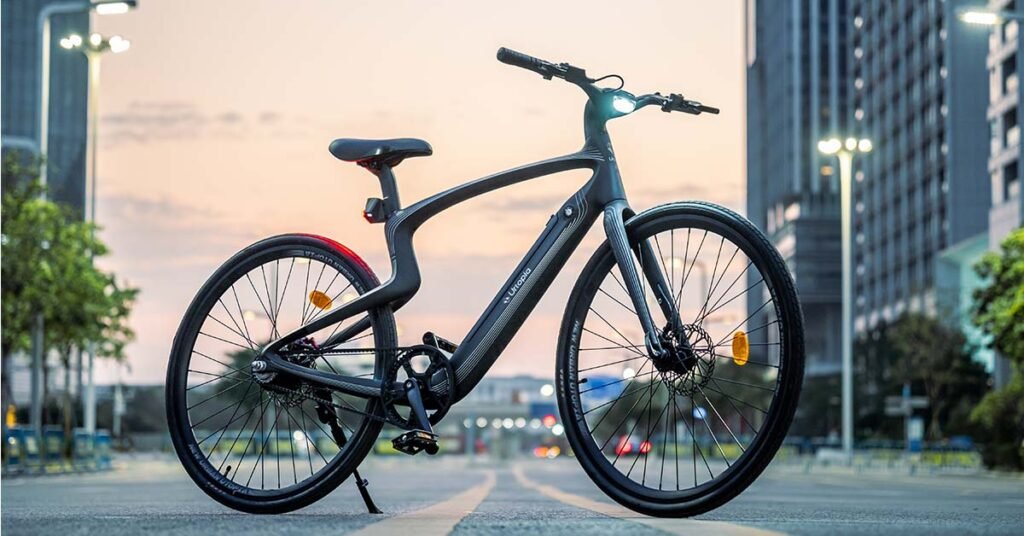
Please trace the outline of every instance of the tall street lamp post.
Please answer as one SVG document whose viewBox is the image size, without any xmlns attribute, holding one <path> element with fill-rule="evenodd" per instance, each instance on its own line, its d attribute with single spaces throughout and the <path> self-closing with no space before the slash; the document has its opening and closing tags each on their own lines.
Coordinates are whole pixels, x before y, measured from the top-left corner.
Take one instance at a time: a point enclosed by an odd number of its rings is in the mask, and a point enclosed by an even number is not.
<svg viewBox="0 0 1024 536">
<path fill-rule="evenodd" d="M 851 231 L 852 223 L 851 203 L 852 199 L 852 164 L 854 153 L 869 153 L 872 149 L 872 142 L 868 139 L 857 139 L 852 137 L 842 141 L 838 138 L 832 138 L 819 141 L 817 146 L 820 153 L 834 155 L 838 158 L 840 173 L 841 221 L 842 300 L 842 333 L 841 337 L 842 355 L 842 448 L 847 460 L 852 462 L 853 448 L 853 370 L 852 347 L 852 235 Z"/>
<path fill-rule="evenodd" d="M 67 50 L 80 50 L 87 59 L 89 72 L 88 101 L 90 160 L 90 181 L 89 220 L 93 225 L 92 233 L 95 234 L 98 174 L 98 129 L 99 117 L 98 112 L 101 57 L 106 52 L 119 53 L 129 50 L 130 42 L 117 34 L 108 38 L 93 32 L 86 41 L 76 33 L 61 39 L 60 45 Z M 96 425 L 96 404 L 94 375 L 95 345 L 90 345 L 88 351 L 86 396 L 84 405 L 86 430 L 91 435 L 95 433 Z"/>
<path fill-rule="evenodd" d="M 101 15 L 111 15 L 124 13 L 137 6 L 137 0 L 79 0 L 48 4 L 41 9 L 36 20 L 40 38 L 39 44 L 40 62 L 38 124 L 37 132 L 38 136 L 38 153 L 41 158 L 39 180 L 43 188 L 40 196 L 45 200 L 48 175 L 48 145 L 50 74 L 51 20 L 52 15 L 90 12 L 94 11 Z M 37 444 L 42 445 L 43 380 L 42 375 L 44 352 L 44 320 L 41 314 L 37 314 L 33 322 L 31 339 L 32 344 L 31 395 L 30 423 L 36 434 Z"/>
</svg>

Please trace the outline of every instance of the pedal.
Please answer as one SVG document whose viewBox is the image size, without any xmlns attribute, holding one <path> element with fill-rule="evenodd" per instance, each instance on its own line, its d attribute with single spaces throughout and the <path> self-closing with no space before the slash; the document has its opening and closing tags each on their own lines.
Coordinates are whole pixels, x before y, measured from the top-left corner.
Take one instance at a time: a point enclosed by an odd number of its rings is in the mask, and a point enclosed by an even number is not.
<svg viewBox="0 0 1024 536">
<path fill-rule="evenodd" d="M 432 456 L 438 452 L 437 435 L 423 430 L 413 430 L 404 433 L 392 440 L 393 447 L 400 452 L 410 455 L 415 455 L 422 451 L 425 451 Z"/>
<path fill-rule="evenodd" d="M 423 343 L 437 348 L 452 355 L 457 350 L 458 345 L 431 332 L 427 332 L 422 336 Z"/>
</svg>

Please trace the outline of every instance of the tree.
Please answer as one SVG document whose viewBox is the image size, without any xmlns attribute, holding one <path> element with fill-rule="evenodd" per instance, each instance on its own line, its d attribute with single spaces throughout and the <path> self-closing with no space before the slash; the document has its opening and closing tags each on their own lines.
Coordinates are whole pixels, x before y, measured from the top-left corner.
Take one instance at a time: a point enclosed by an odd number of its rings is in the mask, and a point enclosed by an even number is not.
<svg viewBox="0 0 1024 536">
<path fill-rule="evenodd" d="M 992 348 L 1011 361 L 1012 376 L 1007 386 L 987 394 L 971 415 L 971 420 L 978 425 L 983 459 L 988 466 L 1024 470 L 1024 229 L 1017 229 L 1001 245 L 1001 253 L 988 253 L 975 267 L 977 274 L 989 283 L 975 293 L 975 307 L 973 319 L 976 325 L 990 335 Z"/>
<path fill-rule="evenodd" d="M 928 436 L 933 440 L 943 438 L 943 428 L 957 412 L 964 413 L 964 408 L 973 406 L 982 396 L 987 384 L 988 376 L 982 364 L 973 359 L 966 338 L 960 330 L 949 326 L 936 319 L 917 313 L 906 313 L 892 325 L 889 335 L 898 358 L 895 364 L 895 379 L 901 383 L 907 382 L 923 388 L 929 403 L 930 422 L 928 428 Z"/>
<path fill-rule="evenodd" d="M 93 344 L 101 356 L 122 360 L 124 347 L 134 336 L 126 321 L 138 290 L 118 285 L 113 275 L 105 273 L 94 266 L 93 259 L 106 253 L 107 249 L 95 236 L 95 229 L 77 218 L 67 208 L 42 199 L 43 188 L 36 182 L 32 169 L 21 165 L 17 160 L 10 158 L 3 162 L 3 178 L 6 190 L 3 196 L 2 285 L 3 321 L 4 408 L 8 408 L 10 391 L 8 373 L 11 354 L 29 349 L 29 334 L 35 317 L 42 315 L 45 328 L 44 349 L 58 352 L 65 372 L 64 415 L 65 436 L 70 450 L 73 409 L 69 390 L 72 353 Z"/>
</svg>

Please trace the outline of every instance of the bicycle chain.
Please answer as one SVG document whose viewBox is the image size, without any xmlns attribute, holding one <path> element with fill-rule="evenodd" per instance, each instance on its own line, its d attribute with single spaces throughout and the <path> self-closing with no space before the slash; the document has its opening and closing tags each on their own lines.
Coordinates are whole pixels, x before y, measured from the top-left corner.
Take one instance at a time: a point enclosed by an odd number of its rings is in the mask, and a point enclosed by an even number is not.
<svg viewBox="0 0 1024 536">
<path fill-rule="evenodd" d="M 304 393 L 299 390 L 295 390 L 280 386 L 275 386 L 276 389 L 298 396 L 306 400 L 310 400 L 318 403 L 325 404 L 340 410 L 359 415 L 387 424 L 393 424 L 386 418 L 335 403 L 333 401 L 318 397 L 314 394 Z M 410 347 L 394 347 L 390 348 L 380 348 L 362 349 L 358 348 L 323 350 L 314 353 L 321 358 L 325 355 L 366 354 L 372 354 L 379 351 L 390 352 L 394 352 L 391 357 L 396 357 L 399 352 L 407 351 Z"/>
</svg>

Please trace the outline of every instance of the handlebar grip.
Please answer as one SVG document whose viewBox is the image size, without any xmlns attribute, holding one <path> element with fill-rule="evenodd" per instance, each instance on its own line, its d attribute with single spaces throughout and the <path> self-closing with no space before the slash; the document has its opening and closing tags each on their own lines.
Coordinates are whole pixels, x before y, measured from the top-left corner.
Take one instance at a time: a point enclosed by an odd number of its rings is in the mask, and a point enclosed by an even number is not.
<svg viewBox="0 0 1024 536">
<path fill-rule="evenodd" d="M 713 107 L 709 106 L 701 105 L 697 108 L 702 112 L 705 113 L 715 114 L 716 115 L 720 113 L 720 109 L 718 108 Z"/>
<path fill-rule="evenodd" d="M 548 76 L 544 69 L 551 64 L 550 63 L 535 57 L 525 54 L 501 46 L 497 52 L 497 60 L 503 63 L 522 68 L 537 72 L 543 75 Z"/>
</svg>

